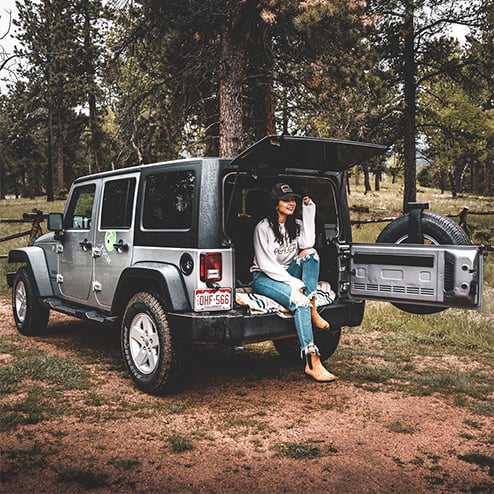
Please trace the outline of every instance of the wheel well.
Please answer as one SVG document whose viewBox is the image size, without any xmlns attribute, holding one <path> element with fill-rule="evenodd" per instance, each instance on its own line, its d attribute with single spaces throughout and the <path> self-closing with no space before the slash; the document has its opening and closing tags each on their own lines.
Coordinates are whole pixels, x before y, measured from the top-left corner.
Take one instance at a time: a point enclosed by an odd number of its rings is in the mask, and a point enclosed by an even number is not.
<svg viewBox="0 0 494 494">
<path fill-rule="evenodd" d="M 119 316 L 122 315 L 129 300 L 138 292 L 149 292 L 157 295 L 166 302 L 162 289 L 158 280 L 151 278 L 127 277 L 120 285 L 118 291 L 117 296 L 112 308 L 112 314 Z"/>
</svg>

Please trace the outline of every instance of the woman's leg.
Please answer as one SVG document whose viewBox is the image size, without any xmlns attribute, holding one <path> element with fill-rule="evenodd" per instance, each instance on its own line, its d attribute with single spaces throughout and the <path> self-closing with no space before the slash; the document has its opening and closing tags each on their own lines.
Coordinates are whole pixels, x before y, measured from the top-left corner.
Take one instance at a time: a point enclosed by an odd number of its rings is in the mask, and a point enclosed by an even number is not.
<svg viewBox="0 0 494 494">
<path fill-rule="evenodd" d="M 255 292 L 271 298 L 289 309 L 294 315 L 294 319 L 297 332 L 302 351 L 304 351 L 309 345 L 314 344 L 311 317 L 311 305 L 307 298 L 303 296 L 297 297 L 297 294 L 293 294 L 289 285 L 285 283 L 274 280 L 263 273 L 256 271 L 253 275 L 253 287 Z"/>
<path fill-rule="evenodd" d="M 315 299 L 320 268 L 320 263 L 318 254 L 316 250 L 312 248 L 308 249 L 304 249 L 299 255 L 290 265 L 287 271 L 293 276 L 302 279 L 306 287 L 304 293 L 310 299 L 312 308 L 311 311 L 311 319 L 314 326 L 319 329 L 329 329 L 330 325 L 327 321 L 320 316 L 316 308 Z"/>
<path fill-rule="evenodd" d="M 313 336 L 311 316 L 312 307 L 308 302 L 308 298 L 301 293 L 293 294 L 291 288 L 285 283 L 276 281 L 270 278 L 263 273 L 256 271 L 253 275 L 253 285 L 255 292 L 269 297 L 288 308 L 294 315 L 295 324 L 301 348 L 301 355 L 305 360 L 305 373 L 317 381 L 322 382 L 329 382 L 334 381 L 336 377 L 325 369 L 320 360 L 319 351 L 314 343 Z"/>
<path fill-rule="evenodd" d="M 287 271 L 293 276 L 302 280 L 306 287 L 304 292 L 307 297 L 311 299 L 314 297 L 316 292 L 320 269 L 320 263 L 318 254 L 316 250 L 312 248 L 308 249 L 305 249 L 299 253 L 299 256 L 292 262 Z"/>
</svg>

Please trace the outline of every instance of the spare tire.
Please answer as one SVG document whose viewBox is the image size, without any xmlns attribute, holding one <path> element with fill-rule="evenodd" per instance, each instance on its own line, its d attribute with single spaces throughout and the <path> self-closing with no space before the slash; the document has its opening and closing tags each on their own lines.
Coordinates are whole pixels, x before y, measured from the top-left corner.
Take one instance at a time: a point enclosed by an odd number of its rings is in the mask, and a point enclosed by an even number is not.
<svg viewBox="0 0 494 494">
<path fill-rule="evenodd" d="M 434 213 L 422 213 L 422 231 L 424 240 L 424 244 L 441 245 L 471 245 L 469 237 L 461 227 L 452 220 L 444 216 Z M 384 228 L 376 240 L 377 243 L 408 243 L 409 235 L 408 231 L 410 218 L 408 213 L 395 220 Z M 433 314 L 445 310 L 445 308 L 402 303 L 393 303 L 396 307 L 409 313 L 422 314 Z"/>
</svg>

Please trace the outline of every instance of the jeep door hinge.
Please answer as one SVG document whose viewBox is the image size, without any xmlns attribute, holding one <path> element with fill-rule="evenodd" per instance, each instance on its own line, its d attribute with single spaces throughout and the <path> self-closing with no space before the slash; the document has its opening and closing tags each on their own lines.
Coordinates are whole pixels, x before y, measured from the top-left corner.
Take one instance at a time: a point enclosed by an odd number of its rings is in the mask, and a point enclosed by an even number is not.
<svg viewBox="0 0 494 494">
<path fill-rule="evenodd" d="M 59 254 L 63 253 L 64 249 L 62 244 L 56 244 L 55 248 L 54 249 L 55 253 Z"/>
<path fill-rule="evenodd" d="M 63 275 L 59 273 L 57 273 L 56 278 L 57 283 L 63 283 Z"/>
<path fill-rule="evenodd" d="M 93 281 L 92 286 L 93 291 L 96 292 L 100 292 L 102 290 L 102 286 L 100 282 L 97 281 Z"/>
</svg>

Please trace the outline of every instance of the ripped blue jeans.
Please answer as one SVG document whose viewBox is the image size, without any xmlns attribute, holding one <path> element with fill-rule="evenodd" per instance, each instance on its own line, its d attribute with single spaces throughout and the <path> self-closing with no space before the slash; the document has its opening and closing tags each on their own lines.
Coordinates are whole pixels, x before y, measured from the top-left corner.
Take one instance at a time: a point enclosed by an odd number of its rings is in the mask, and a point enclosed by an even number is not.
<svg viewBox="0 0 494 494">
<path fill-rule="evenodd" d="M 268 276 L 261 272 L 253 272 L 253 287 L 255 292 L 273 299 L 290 310 L 294 316 L 294 320 L 302 352 L 309 345 L 314 343 L 314 339 L 311 318 L 311 308 L 310 304 L 301 304 L 292 300 L 291 293 L 291 288 L 287 283 L 274 280 Z M 320 265 L 318 254 L 312 253 L 302 258 L 298 258 L 293 261 L 286 271 L 293 276 L 302 280 L 305 285 L 304 293 L 308 298 L 312 298 L 315 294 L 319 275 Z"/>
</svg>

